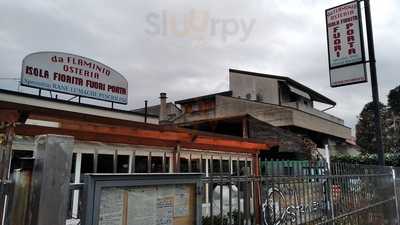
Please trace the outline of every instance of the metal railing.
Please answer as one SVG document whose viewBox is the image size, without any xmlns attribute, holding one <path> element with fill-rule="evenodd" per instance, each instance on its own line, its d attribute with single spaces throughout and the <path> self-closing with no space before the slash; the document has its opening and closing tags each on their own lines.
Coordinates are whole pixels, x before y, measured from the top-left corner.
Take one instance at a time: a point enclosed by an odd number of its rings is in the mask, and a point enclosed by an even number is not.
<svg viewBox="0 0 400 225">
<path fill-rule="evenodd" d="M 353 225 L 380 224 L 398 224 L 397 190 L 398 186 L 394 181 L 395 172 L 391 167 L 387 167 L 333 163 L 330 169 L 325 162 L 292 161 L 267 161 L 262 164 L 264 170 L 262 183 L 264 196 L 262 206 L 264 223 L 269 225 L 296 224 L 349 224 Z"/>
<path fill-rule="evenodd" d="M 239 164 L 239 161 L 230 160 L 229 171 L 223 170 L 223 163 L 219 163 L 217 167 L 213 166 L 212 159 L 209 164 L 209 172 L 202 179 L 204 187 L 204 196 L 202 200 L 202 225 L 251 225 L 255 224 L 274 225 L 297 224 L 332 224 L 339 225 L 346 224 L 357 225 L 398 224 L 399 214 L 398 205 L 400 198 L 397 194 L 400 190 L 400 168 L 334 163 L 329 168 L 326 162 L 294 161 L 260 161 L 260 174 L 253 168 L 250 172 L 251 164 L 249 160 L 240 170 L 233 170 L 233 163 Z M 72 214 L 73 200 L 82 195 L 84 183 L 71 184 L 70 195 L 69 224 L 80 224 L 79 220 L 82 213 L 83 203 L 79 201 L 77 215 Z"/>
</svg>

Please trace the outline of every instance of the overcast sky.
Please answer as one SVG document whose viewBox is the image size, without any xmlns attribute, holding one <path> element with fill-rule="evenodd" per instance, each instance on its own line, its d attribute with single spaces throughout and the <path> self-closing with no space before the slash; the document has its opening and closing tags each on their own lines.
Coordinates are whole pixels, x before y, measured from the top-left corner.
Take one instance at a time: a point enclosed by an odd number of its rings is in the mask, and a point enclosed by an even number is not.
<svg viewBox="0 0 400 225">
<path fill-rule="evenodd" d="M 191 1 L 183 0 L 173 1 L 153 0 L 137 1 L 81 0 L 77 1 L 65 0 L 34 1 L 2 0 L 0 6 L 0 88 L 17 89 L 17 81 L 6 79 L 19 78 L 22 58 L 27 54 L 37 51 L 62 51 L 92 58 L 112 67 L 124 75 L 129 81 L 129 108 L 142 107 L 145 99 L 149 100 L 151 104 L 157 104 L 159 92 L 167 92 L 170 100 L 174 100 L 228 90 L 228 69 L 233 68 L 271 74 L 288 76 L 312 88 L 337 102 L 337 106 L 328 112 L 345 120 L 346 125 L 353 127 L 364 104 L 371 100 L 370 83 L 338 88 L 330 88 L 328 70 L 324 10 L 347 1 L 327 0 L 265 0 L 235 1 L 231 0 L 209 1 Z M 400 0 L 372 0 L 373 20 L 379 85 L 381 101 L 386 102 L 388 91 L 400 84 L 400 79 L 398 73 L 398 54 L 400 53 L 399 22 Z M 28 88 L 20 88 L 24 91 L 33 91 Z"/>
</svg>

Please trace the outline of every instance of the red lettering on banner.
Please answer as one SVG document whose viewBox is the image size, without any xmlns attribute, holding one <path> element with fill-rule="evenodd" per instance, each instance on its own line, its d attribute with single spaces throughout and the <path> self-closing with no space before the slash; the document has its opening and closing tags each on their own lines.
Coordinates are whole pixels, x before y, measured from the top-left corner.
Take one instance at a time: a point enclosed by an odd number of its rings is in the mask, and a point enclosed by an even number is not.
<svg viewBox="0 0 400 225">
<path fill-rule="evenodd" d="M 354 31 L 352 27 L 355 25 L 353 23 L 349 23 L 345 25 L 347 30 L 346 32 L 347 36 L 347 44 L 349 45 L 348 54 L 349 55 L 357 54 L 356 53 L 356 49 L 354 47 L 354 39 L 355 41 L 354 35 Z"/>
<path fill-rule="evenodd" d="M 116 86 L 108 85 L 108 91 L 114 93 L 115 93 L 126 95 L 127 93 L 127 92 L 125 88 Z"/>
<path fill-rule="evenodd" d="M 333 30 L 334 46 L 334 51 L 336 52 L 336 56 L 339 57 L 340 57 L 340 53 L 342 48 L 341 47 L 341 41 L 340 36 L 341 36 L 339 31 L 339 27 L 334 27 Z"/>
<path fill-rule="evenodd" d="M 47 79 L 49 78 L 49 72 L 46 70 L 39 68 L 34 67 L 26 66 L 25 70 L 25 74 L 34 76 Z"/>
</svg>

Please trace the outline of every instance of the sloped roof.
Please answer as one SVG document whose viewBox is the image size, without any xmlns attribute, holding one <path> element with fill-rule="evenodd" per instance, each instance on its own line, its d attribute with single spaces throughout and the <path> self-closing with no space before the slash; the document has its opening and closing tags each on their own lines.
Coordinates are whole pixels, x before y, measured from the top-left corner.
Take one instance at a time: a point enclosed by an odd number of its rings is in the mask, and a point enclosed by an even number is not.
<svg viewBox="0 0 400 225">
<path fill-rule="evenodd" d="M 325 96 L 306 86 L 290 78 L 285 76 L 281 76 L 266 74 L 253 72 L 234 69 L 229 69 L 229 72 L 231 72 L 248 75 L 252 76 L 256 76 L 274 79 L 283 81 L 290 85 L 291 85 L 309 94 L 312 99 L 312 100 L 331 105 L 336 105 L 336 102 Z"/>
<path fill-rule="evenodd" d="M 195 97 L 181 100 L 177 101 L 175 101 L 175 104 L 184 104 L 190 102 L 202 100 L 211 99 L 215 98 L 216 95 L 228 96 L 232 96 L 232 91 L 225 91 L 223 92 L 215 93 L 207 95 Z"/>
</svg>

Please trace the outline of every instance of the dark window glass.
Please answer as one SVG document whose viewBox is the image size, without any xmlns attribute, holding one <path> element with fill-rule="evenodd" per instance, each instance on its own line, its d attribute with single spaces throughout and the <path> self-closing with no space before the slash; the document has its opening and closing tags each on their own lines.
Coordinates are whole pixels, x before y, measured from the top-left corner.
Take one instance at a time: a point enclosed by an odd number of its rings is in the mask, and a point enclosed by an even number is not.
<svg viewBox="0 0 400 225">
<path fill-rule="evenodd" d="M 297 102 L 298 96 L 295 94 L 291 92 L 290 91 L 289 97 L 289 101 L 292 102 Z"/>
<path fill-rule="evenodd" d="M 11 171 L 13 171 L 15 169 L 21 168 L 22 164 L 22 160 L 19 158 L 28 157 L 32 157 L 33 155 L 33 151 L 17 150 L 13 150 L 12 152 L 11 167 Z"/>
<path fill-rule="evenodd" d="M 81 174 L 89 173 L 93 173 L 94 172 L 93 167 L 93 163 L 94 155 L 89 153 L 84 153 L 82 154 L 81 169 Z M 81 177 L 83 177 L 82 175 Z"/>
<path fill-rule="evenodd" d="M 233 160 L 235 161 L 232 161 L 232 173 L 233 175 L 237 175 L 238 173 L 238 171 L 237 160 Z"/>
<path fill-rule="evenodd" d="M 75 173 L 76 161 L 77 154 L 75 153 L 73 153 L 72 158 L 71 171 L 71 175 L 72 175 Z M 73 176 L 70 177 L 72 178 Z"/>
<path fill-rule="evenodd" d="M 114 155 L 99 154 L 98 156 L 97 171 L 99 173 L 113 173 L 113 167 L 114 159 L 113 161 Z"/>
<path fill-rule="evenodd" d="M 213 163 L 212 167 L 213 169 L 213 173 L 220 173 L 222 172 L 220 166 L 220 160 L 218 159 L 213 159 Z"/>
<path fill-rule="evenodd" d="M 138 173 L 146 173 L 148 172 L 147 167 L 148 157 L 146 156 L 136 156 L 135 159 L 135 172 Z"/>
<path fill-rule="evenodd" d="M 128 173 L 129 171 L 129 156 L 127 155 L 118 155 L 117 160 L 117 172 L 120 173 Z"/>
<path fill-rule="evenodd" d="M 170 157 L 166 157 L 165 162 L 166 160 L 166 173 L 168 173 L 170 169 Z"/>
<path fill-rule="evenodd" d="M 201 172 L 200 169 L 200 159 L 192 159 L 191 164 L 191 171 L 194 172 Z"/>
<path fill-rule="evenodd" d="M 246 166 L 245 161 L 239 161 L 239 173 L 240 175 L 244 175 L 244 171 Z"/>
<path fill-rule="evenodd" d="M 206 173 L 206 165 L 207 167 L 206 163 L 206 159 L 202 159 L 202 171 L 200 172 L 205 173 Z"/>
<path fill-rule="evenodd" d="M 180 158 L 180 172 L 185 173 L 185 172 L 189 172 L 189 170 L 188 159 L 184 158 Z"/>
<path fill-rule="evenodd" d="M 162 167 L 162 157 L 156 156 L 152 156 L 151 159 L 151 172 L 154 173 L 161 173 L 163 172 Z"/>
<path fill-rule="evenodd" d="M 222 163 L 223 173 L 229 173 L 230 169 L 229 160 L 222 160 Z"/>
</svg>

